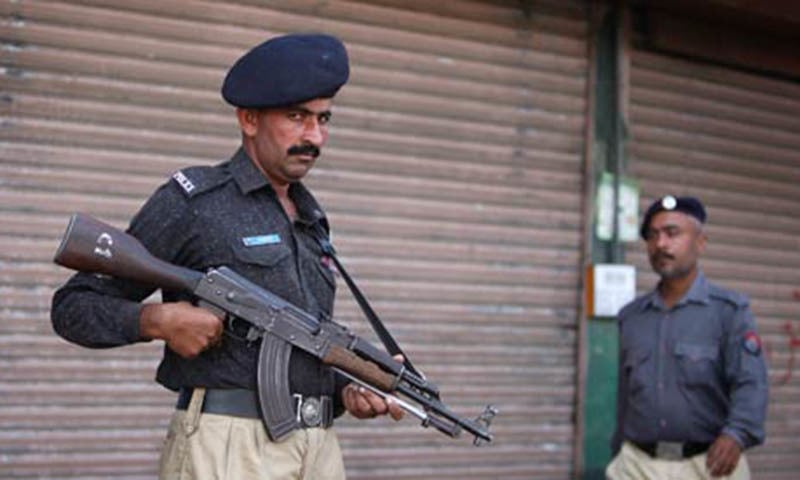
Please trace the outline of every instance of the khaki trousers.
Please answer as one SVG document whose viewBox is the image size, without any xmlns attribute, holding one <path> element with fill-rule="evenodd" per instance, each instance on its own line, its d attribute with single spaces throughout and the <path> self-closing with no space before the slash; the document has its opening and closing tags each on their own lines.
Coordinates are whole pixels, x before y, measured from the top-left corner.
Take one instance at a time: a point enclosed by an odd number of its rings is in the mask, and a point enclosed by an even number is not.
<svg viewBox="0 0 800 480">
<path fill-rule="evenodd" d="M 270 440 L 260 419 L 244 418 L 215 414 L 201 413 L 204 389 L 196 388 L 186 411 L 176 410 L 173 415 L 162 451 L 159 469 L 159 479 L 166 480 L 345 480 L 345 474 L 341 451 L 335 432 L 331 429 L 316 428 L 295 430 L 279 443 L 275 443 Z"/>
<path fill-rule="evenodd" d="M 606 470 L 606 478 L 612 480 L 750 480 L 750 474 L 749 467 L 744 454 L 740 457 L 737 467 L 731 475 L 723 477 L 711 477 L 706 468 L 706 454 L 697 455 L 693 457 L 679 461 L 663 460 L 650 457 L 647 453 L 637 448 L 628 442 L 624 442 L 621 450 L 608 466 Z"/>
</svg>

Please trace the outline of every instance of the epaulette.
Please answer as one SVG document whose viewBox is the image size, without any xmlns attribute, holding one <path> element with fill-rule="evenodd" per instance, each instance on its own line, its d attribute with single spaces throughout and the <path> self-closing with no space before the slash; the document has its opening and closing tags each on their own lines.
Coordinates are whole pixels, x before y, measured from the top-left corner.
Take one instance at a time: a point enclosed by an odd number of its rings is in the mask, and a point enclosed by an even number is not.
<svg viewBox="0 0 800 480">
<path fill-rule="evenodd" d="M 746 307 L 749 303 L 749 298 L 745 295 L 736 291 L 723 288 L 713 284 L 709 284 L 709 295 L 710 297 L 733 305 L 738 308 Z"/>
<path fill-rule="evenodd" d="M 172 179 L 187 198 L 191 198 L 220 186 L 228 180 L 230 176 L 227 172 L 219 168 L 208 166 L 195 166 L 176 171 L 172 176 Z"/>
</svg>

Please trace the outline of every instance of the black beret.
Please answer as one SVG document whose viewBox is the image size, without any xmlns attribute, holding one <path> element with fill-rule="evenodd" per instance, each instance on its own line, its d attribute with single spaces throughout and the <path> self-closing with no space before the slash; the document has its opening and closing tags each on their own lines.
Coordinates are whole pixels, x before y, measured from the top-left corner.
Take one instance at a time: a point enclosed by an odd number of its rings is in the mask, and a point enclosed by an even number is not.
<svg viewBox="0 0 800 480">
<path fill-rule="evenodd" d="M 640 230 L 640 234 L 643 239 L 646 239 L 646 235 L 649 228 L 650 221 L 655 214 L 664 211 L 679 211 L 692 216 L 699 220 L 701 223 L 705 223 L 706 218 L 706 214 L 704 206 L 697 198 L 688 196 L 678 197 L 668 195 L 654 201 L 647 210 L 643 218 Z"/>
<path fill-rule="evenodd" d="M 230 69 L 222 85 L 222 96 L 229 103 L 235 106 L 245 108 L 271 108 L 293 105 L 317 98 L 331 98 L 349 78 L 349 68 L 347 52 L 341 41 L 334 37 L 323 34 L 289 34 L 268 40 L 252 49 L 240 58 Z"/>
</svg>

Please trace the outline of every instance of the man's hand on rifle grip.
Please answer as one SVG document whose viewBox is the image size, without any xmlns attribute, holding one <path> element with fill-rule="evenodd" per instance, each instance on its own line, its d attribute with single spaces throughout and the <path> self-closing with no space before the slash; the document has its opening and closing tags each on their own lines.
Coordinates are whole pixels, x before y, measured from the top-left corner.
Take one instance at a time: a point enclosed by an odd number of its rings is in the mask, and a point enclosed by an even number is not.
<svg viewBox="0 0 800 480">
<path fill-rule="evenodd" d="M 360 419 L 366 419 L 388 414 L 396 421 L 400 420 L 404 417 L 405 413 L 403 409 L 389 398 L 385 399 L 374 393 L 355 383 L 351 383 L 342 390 L 342 401 L 347 411 L 353 416 Z M 394 358 L 399 362 L 403 362 L 403 355 L 396 355 Z"/>
<path fill-rule="evenodd" d="M 147 339 L 163 339 L 169 348 L 182 357 L 187 358 L 195 357 L 205 350 L 214 347 L 221 341 L 224 328 L 224 322 L 208 310 L 194 306 L 187 302 L 177 302 L 173 303 L 147 304 L 143 306 L 140 316 L 140 337 Z"/>
</svg>

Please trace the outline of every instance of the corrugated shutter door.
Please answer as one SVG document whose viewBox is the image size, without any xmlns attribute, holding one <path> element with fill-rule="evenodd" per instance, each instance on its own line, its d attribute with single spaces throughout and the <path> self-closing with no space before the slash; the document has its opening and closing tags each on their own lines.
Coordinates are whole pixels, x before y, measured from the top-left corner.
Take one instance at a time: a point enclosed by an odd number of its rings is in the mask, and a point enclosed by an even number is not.
<svg viewBox="0 0 800 480">
<path fill-rule="evenodd" d="M 352 64 L 352 79 L 337 98 L 331 140 L 308 182 L 329 212 L 341 257 L 414 362 L 442 387 L 444 400 L 458 413 L 473 417 L 489 402 L 499 406 L 496 446 L 474 450 L 466 438 L 454 441 L 420 427 L 414 420 L 359 422 L 344 418 L 337 425 L 350 478 L 568 478 L 572 461 L 577 303 L 578 299 L 587 13 L 582 2 L 534 1 L 527 16 L 516 2 L 290 1 L 235 3 L 188 1 L 127 0 L 64 2 L 24 1 L 3 4 L 3 124 L 0 130 L 0 223 L 0 292 L 0 476 L 7 478 L 152 478 L 174 396 L 152 382 L 161 347 L 158 342 L 104 351 L 91 351 L 67 344 L 51 332 L 48 309 L 52 291 L 68 274 L 50 263 L 70 212 L 85 211 L 122 227 L 153 189 L 178 167 L 227 159 L 239 143 L 232 110 L 219 98 L 218 87 L 228 66 L 243 50 L 270 35 L 297 30 L 320 30 L 340 35 L 348 45 Z M 369 336 L 367 326 L 342 281 L 336 319 Z"/>
<path fill-rule="evenodd" d="M 797 315 L 800 310 L 800 244 L 797 239 L 800 232 L 800 187 L 800 84 L 776 80 L 694 62 L 677 60 L 642 51 L 633 51 L 631 74 L 631 116 L 630 171 L 642 184 L 641 208 L 646 208 L 654 198 L 669 193 L 698 195 L 707 204 L 709 244 L 701 266 L 713 281 L 748 294 L 767 350 L 770 367 L 770 401 L 767 430 L 767 444 L 748 453 L 755 479 L 795 479 L 800 466 L 797 447 L 799 374 L 792 371 L 792 353 L 799 345 L 789 334 L 800 335 Z M 630 260 L 638 266 L 640 292 L 652 288 L 658 279 L 651 271 L 641 242 L 628 250 Z"/>
</svg>

